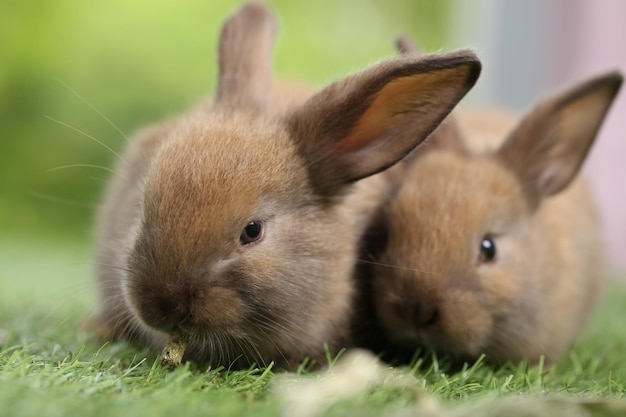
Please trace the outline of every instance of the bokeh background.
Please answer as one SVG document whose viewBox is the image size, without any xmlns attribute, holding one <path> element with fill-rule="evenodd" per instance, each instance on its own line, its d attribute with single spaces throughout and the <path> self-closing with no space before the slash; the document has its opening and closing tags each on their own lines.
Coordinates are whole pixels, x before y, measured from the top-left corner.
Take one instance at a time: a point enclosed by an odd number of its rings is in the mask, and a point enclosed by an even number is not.
<svg viewBox="0 0 626 417">
<path fill-rule="evenodd" d="M 75 0 L 1 0 L 0 7 L 0 232 L 5 237 L 28 239 L 43 235 L 67 239 L 89 240 L 94 207 L 98 204 L 104 184 L 110 173 L 104 169 L 80 166 L 63 168 L 75 164 L 110 167 L 116 156 L 97 140 L 119 153 L 126 144 L 123 134 L 130 137 L 135 129 L 169 115 L 181 112 L 212 92 L 216 76 L 216 45 L 221 22 L 243 2 L 230 0 L 178 0 L 174 2 L 157 2 L 145 0 L 96 2 Z M 383 2 L 322 0 L 307 2 L 269 1 L 280 20 L 281 27 L 275 50 L 275 70 L 278 75 L 299 79 L 320 86 L 393 53 L 393 36 L 403 31 L 413 33 L 427 49 L 444 48 L 448 34 L 449 2 L 390 0 Z"/>
<path fill-rule="evenodd" d="M 87 249 L 80 255 L 88 257 L 94 213 L 115 156 L 109 149 L 121 152 L 133 130 L 171 114 L 178 113 L 212 92 L 216 71 L 216 45 L 220 24 L 241 2 L 229 0 L 178 0 L 174 2 L 112 0 L 105 2 L 70 0 L 1 0 L 0 5 L 0 248 L 20 247 L 24 262 L 36 263 L 47 247 L 51 253 L 63 245 L 80 245 Z M 472 46 L 484 60 L 484 74 L 463 105 L 503 105 L 524 111 L 542 94 L 599 71 L 618 67 L 626 72 L 626 2 L 619 0 L 384 0 L 308 1 L 268 0 L 282 22 L 275 50 L 275 70 L 279 76 L 301 79 L 318 87 L 394 53 L 392 39 L 401 32 L 411 35 L 427 52 Z M 606 234 L 612 265 L 626 268 L 626 136 L 626 93 L 622 92 L 585 168 L 594 181 L 605 218 Z M 13 258 L 15 250 L 5 252 L 1 259 Z M 40 249 L 29 255 L 30 246 Z"/>
<path fill-rule="evenodd" d="M 525 111 L 542 95 L 594 75 L 614 69 L 626 72 L 626 0 L 455 0 L 449 9 L 451 14 L 448 38 L 451 46 L 473 45 L 484 61 L 484 69 L 476 88 L 471 92 L 470 101 L 483 105 L 504 105 L 518 111 Z M 610 268 L 621 277 L 626 270 L 626 134 L 626 86 L 621 91 L 613 105 L 583 169 L 592 182 L 604 221 L 604 233 Z"/>
</svg>

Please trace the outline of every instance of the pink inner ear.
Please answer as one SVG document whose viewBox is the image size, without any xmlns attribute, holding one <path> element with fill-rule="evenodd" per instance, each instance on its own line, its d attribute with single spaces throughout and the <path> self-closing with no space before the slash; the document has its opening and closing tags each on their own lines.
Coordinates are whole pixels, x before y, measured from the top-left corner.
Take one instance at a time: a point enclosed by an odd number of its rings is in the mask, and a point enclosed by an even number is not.
<svg viewBox="0 0 626 417">
<path fill-rule="evenodd" d="M 432 104 L 429 92 L 433 87 L 431 80 L 440 78 L 432 74 L 420 74 L 399 78 L 391 81 L 378 93 L 370 106 L 358 120 L 345 138 L 339 142 L 331 157 L 337 157 L 356 152 L 363 149 L 375 146 L 375 141 L 381 138 L 388 129 L 394 127 L 395 122 L 403 122 L 406 117 L 417 117 L 417 115 L 411 115 L 407 113 L 421 113 L 421 108 Z"/>
</svg>

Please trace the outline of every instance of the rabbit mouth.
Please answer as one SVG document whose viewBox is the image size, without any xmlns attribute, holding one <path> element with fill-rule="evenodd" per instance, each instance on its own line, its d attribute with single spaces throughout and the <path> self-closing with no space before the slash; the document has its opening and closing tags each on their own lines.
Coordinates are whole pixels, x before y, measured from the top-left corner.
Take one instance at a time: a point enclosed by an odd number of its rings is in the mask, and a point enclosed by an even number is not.
<svg viewBox="0 0 626 417">
<path fill-rule="evenodd" d="M 463 336 L 452 334 L 440 327 L 431 325 L 426 327 L 406 327 L 401 329 L 397 328 L 393 331 L 388 332 L 388 339 L 405 351 L 418 349 L 434 351 L 438 353 L 460 358 L 476 358 L 482 353 L 481 342 L 480 338 L 473 338 L 468 335 Z"/>
<path fill-rule="evenodd" d="M 429 328 L 409 326 L 406 326 L 402 328 L 389 329 L 389 338 L 396 344 L 407 348 L 412 347 L 428 348 L 429 349 L 438 347 L 437 339 L 433 328 Z"/>
<path fill-rule="evenodd" d="M 250 335 L 240 328 L 214 328 L 190 327 L 180 326 L 179 332 L 184 333 L 189 340 L 182 361 L 190 360 L 202 365 L 231 367 L 238 369 L 248 367 L 252 365 L 266 366 L 275 359 L 276 354 L 266 341 L 261 340 L 257 335 Z"/>
</svg>

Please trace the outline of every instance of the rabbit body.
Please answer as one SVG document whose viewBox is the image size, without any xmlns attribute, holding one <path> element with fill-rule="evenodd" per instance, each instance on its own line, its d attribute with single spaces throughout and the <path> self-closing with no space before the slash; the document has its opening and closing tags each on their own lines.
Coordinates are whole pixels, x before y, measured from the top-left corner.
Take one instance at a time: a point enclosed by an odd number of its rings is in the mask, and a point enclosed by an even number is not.
<svg viewBox="0 0 626 417">
<path fill-rule="evenodd" d="M 170 333 L 184 333 L 190 342 L 184 357 L 217 365 L 277 364 L 292 369 L 306 356 L 322 364 L 326 345 L 332 353 L 349 343 L 348 324 L 352 317 L 353 289 L 352 276 L 362 231 L 383 195 L 384 183 L 374 177 L 366 183 L 356 182 L 393 165 L 430 134 L 474 83 L 480 71 L 480 62 L 469 52 L 388 60 L 333 84 L 308 98 L 309 90 L 284 84 L 272 88 L 270 55 L 276 24 L 271 12 L 262 4 L 246 4 L 225 22 L 220 38 L 219 75 L 215 98 L 184 115 L 143 131 L 133 139 L 117 169 L 99 214 L 97 241 L 97 284 L 100 302 L 95 321 L 102 336 L 122 337 L 162 349 Z"/>
<path fill-rule="evenodd" d="M 387 242 L 375 257 L 371 272 L 371 290 L 375 313 L 390 349 L 434 348 L 461 360 L 474 359 L 484 353 L 488 361 L 500 363 L 525 359 L 535 363 L 544 355 L 547 364 L 558 360 L 581 331 L 601 291 L 604 272 L 599 220 L 589 188 L 583 178 L 574 177 L 621 82 L 621 75 L 612 73 L 605 77 L 590 81 L 542 102 L 515 126 L 513 116 L 501 111 L 473 111 L 460 118 L 461 138 L 446 138 L 438 147 L 438 131 L 431 136 L 432 146 L 424 146 L 415 161 L 394 168 L 403 178 L 397 192 L 380 213 L 375 238 Z M 446 123 L 458 123 L 451 115 Z"/>
</svg>

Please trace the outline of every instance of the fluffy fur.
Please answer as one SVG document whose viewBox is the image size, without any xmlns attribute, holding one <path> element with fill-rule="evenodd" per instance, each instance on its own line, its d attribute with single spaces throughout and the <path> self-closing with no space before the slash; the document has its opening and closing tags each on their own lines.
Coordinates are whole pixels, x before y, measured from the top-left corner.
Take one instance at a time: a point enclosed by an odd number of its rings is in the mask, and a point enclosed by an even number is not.
<svg viewBox="0 0 626 417">
<path fill-rule="evenodd" d="M 406 57 L 383 62 L 336 83 L 307 99 L 301 87 L 294 89 L 285 84 L 271 85 L 271 49 L 277 26 L 272 13 L 262 4 L 247 4 L 226 21 L 220 38 L 219 77 L 215 100 L 138 135 L 123 156 L 99 214 L 97 242 L 97 282 L 101 304 L 96 317 L 100 333 L 109 337 L 123 337 L 161 349 L 170 331 L 182 332 L 190 338 L 186 357 L 222 366 L 275 363 L 290 368 L 307 356 L 322 363 L 326 343 L 332 352 L 348 343 L 353 294 L 352 276 L 358 244 L 365 224 L 379 202 L 379 187 L 353 183 L 391 166 L 427 137 L 477 80 L 481 65 L 473 53 L 465 51 L 421 58 Z M 239 239 L 249 222 L 261 223 L 263 229 L 259 239 L 247 243 Z"/>
<path fill-rule="evenodd" d="M 370 244 L 376 246 L 371 286 L 372 298 L 377 318 L 391 349 L 433 348 L 463 359 L 475 359 L 483 352 L 491 362 L 500 363 L 525 359 L 536 363 L 543 354 L 548 364 L 558 360 L 582 329 L 598 296 L 603 280 L 602 247 L 596 210 L 585 182 L 576 175 L 622 82 L 621 74 L 613 72 L 586 81 L 540 102 L 513 128 L 514 119 L 503 112 L 471 112 L 457 130 L 459 121 L 451 115 L 414 160 L 394 168 L 393 181 L 401 180 L 397 193 L 382 210 L 372 233 Z M 481 242 L 487 238 L 495 244 L 495 257 L 491 260 L 481 249 Z"/>
</svg>

